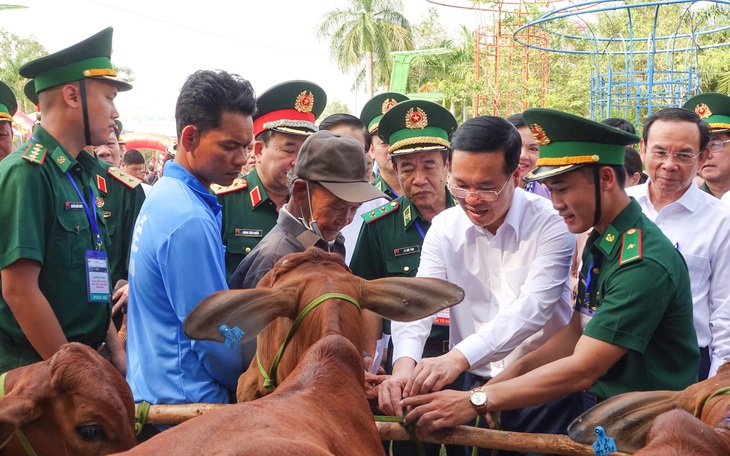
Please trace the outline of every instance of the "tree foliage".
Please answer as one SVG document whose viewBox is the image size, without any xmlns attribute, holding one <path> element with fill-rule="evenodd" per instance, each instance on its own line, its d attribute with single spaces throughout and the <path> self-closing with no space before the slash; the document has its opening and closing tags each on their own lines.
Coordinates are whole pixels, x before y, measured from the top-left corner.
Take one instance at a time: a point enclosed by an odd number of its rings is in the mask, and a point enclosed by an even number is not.
<svg viewBox="0 0 730 456">
<path fill-rule="evenodd" d="M 23 89 L 27 80 L 18 74 L 18 70 L 22 65 L 47 54 L 45 48 L 32 36 L 25 38 L 17 35 L 3 28 L 0 28 L 0 79 L 11 87 L 18 101 L 19 109 L 23 112 L 35 112 L 35 108 L 29 100 L 24 95 Z"/>
<path fill-rule="evenodd" d="M 409 50 L 413 48 L 410 23 L 402 14 L 402 3 L 398 0 L 349 0 L 349 6 L 344 9 L 334 9 L 324 15 L 317 31 L 318 38 L 330 40 L 330 55 L 344 73 L 354 70 L 359 74 L 364 71 L 364 83 L 368 96 L 372 98 L 377 81 L 379 86 L 389 79 L 392 63 L 390 52 L 395 51 Z M 355 88 L 360 87 L 363 80 L 362 76 L 356 77 Z"/>
</svg>

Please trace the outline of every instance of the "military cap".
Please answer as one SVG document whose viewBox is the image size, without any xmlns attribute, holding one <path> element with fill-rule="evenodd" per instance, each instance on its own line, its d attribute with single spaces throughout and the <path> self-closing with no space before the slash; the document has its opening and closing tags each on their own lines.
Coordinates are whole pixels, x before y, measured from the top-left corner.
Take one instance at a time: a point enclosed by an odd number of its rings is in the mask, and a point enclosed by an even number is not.
<svg viewBox="0 0 730 456">
<path fill-rule="evenodd" d="M 457 126 L 456 119 L 447 109 L 440 105 L 429 101 L 421 100 L 406 100 L 395 105 L 385 113 L 380 121 L 378 132 L 379 136 L 390 145 L 389 152 L 394 156 L 426 151 L 445 149 L 450 146 L 450 138 Z"/>
<path fill-rule="evenodd" d="M 730 96 L 718 93 L 709 92 L 698 95 L 689 99 L 683 106 L 683 108 L 693 111 L 708 123 L 712 132 L 718 132 L 730 130 Z"/>
<path fill-rule="evenodd" d="M 126 91 L 133 87 L 128 83 L 116 78 L 117 74 L 112 65 L 110 60 L 113 28 L 109 27 L 90 37 L 74 45 L 30 62 L 20 67 L 19 74 L 24 77 L 34 79 L 35 91 L 39 93 L 49 88 L 86 78 L 102 79 L 107 80 L 115 84 L 119 91 Z"/>
<path fill-rule="evenodd" d="M 409 98 L 402 94 L 394 92 L 387 92 L 375 96 L 366 103 L 361 112 L 360 119 L 371 134 L 378 130 L 379 123 L 384 114 L 391 108 L 397 104 L 403 101 L 409 100 Z"/>
<path fill-rule="evenodd" d="M 12 116 L 16 113 L 17 109 L 17 101 L 11 88 L 4 83 L 0 81 L 0 121 L 12 121 Z"/>
<path fill-rule="evenodd" d="M 525 176 L 525 181 L 536 181 L 571 171 L 586 165 L 600 165 L 623 166 L 625 157 L 625 147 L 639 142 L 639 137 L 619 129 L 570 114 L 550 109 L 532 108 L 524 111 L 523 118 L 540 146 L 539 157 L 536 163 L 537 167 Z"/>
<path fill-rule="evenodd" d="M 38 96 L 35 89 L 34 79 L 32 79 L 25 84 L 24 89 L 24 93 L 27 98 L 38 108 L 39 102 Z"/>
<path fill-rule="evenodd" d="M 253 128 L 255 137 L 264 131 L 270 130 L 297 135 L 309 135 L 318 130 L 314 122 L 323 111 L 327 100 L 324 90 L 318 85 L 308 81 L 294 80 L 281 83 L 270 88 L 261 94 L 257 99 L 258 110 L 253 118 L 254 124 Z"/>
</svg>

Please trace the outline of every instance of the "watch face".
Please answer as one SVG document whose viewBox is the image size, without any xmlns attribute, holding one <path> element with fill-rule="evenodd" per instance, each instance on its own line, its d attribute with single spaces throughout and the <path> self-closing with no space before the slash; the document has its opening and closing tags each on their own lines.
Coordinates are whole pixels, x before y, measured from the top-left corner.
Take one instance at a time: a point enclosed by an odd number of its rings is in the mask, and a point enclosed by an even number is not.
<svg viewBox="0 0 730 456">
<path fill-rule="evenodd" d="M 474 405 L 476 406 L 480 406 L 485 404 L 487 400 L 487 394 L 482 390 L 476 390 L 471 392 L 470 398 L 470 402 Z"/>
</svg>

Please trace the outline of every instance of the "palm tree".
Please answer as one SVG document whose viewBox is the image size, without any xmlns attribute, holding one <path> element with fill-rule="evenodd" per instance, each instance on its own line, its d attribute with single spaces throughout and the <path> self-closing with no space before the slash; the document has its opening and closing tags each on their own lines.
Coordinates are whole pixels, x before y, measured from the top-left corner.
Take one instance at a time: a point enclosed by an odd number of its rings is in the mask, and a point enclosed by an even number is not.
<svg viewBox="0 0 730 456">
<path fill-rule="evenodd" d="M 319 38 L 330 38 L 330 52 L 332 59 L 336 61 L 341 71 L 345 72 L 361 66 L 364 59 L 366 79 L 366 89 L 369 98 L 373 96 L 374 82 L 374 71 L 385 72 L 387 68 L 386 78 L 392 65 L 389 53 L 393 51 L 409 50 L 413 49 L 410 24 L 401 12 L 403 7 L 400 0 L 349 0 L 349 8 L 332 10 L 324 15 L 317 33 Z"/>
</svg>

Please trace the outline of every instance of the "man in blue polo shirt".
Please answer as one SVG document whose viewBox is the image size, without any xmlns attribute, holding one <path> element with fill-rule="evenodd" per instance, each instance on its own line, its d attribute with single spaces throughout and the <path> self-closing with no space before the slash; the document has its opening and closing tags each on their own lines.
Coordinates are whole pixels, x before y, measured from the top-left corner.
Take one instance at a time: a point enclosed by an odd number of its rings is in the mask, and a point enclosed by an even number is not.
<svg viewBox="0 0 730 456">
<path fill-rule="evenodd" d="M 198 71 L 189 77 L 181 89 L 176 108 L 178 144 L 174 161 L 166 164 L 163 176 L 152 189 L 141 210 L 136 223 L 130 261 L 130 296 L 128 308 L 128 353 L 127 378 L 136 402 L 146 401 L 153 404 L 210 403 L 228 403 L 243 367 L 241 349 L 231 350 L 222 344 L 208 341 L 192 341 L 185 336 L 182 326 L 185 317 L 202 299 L 215 292 L 227 289 L 223 246 L 220 238 L 221 208 L 209 190 L 211 184 L 231 185 L 246 160 L 246 148 L 253 138 L 252 116 L 256 109 L 254 93 L 249 81 L 222 71 Z"/>
</svg>

